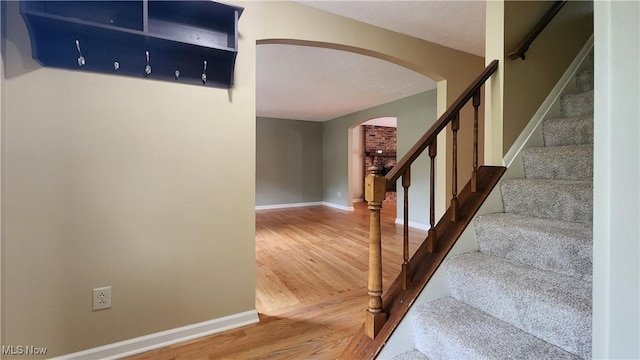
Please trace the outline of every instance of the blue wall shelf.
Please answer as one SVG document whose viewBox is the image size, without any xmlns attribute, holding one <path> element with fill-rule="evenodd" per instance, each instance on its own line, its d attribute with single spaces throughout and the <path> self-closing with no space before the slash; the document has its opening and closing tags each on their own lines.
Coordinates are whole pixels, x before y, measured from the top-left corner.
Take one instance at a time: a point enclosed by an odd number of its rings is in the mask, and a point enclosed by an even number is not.
<svg viewBox="0 0 640 360">
<path fill-rule="evenodd" d="M 211 1 L 168 1 L 160 0 L 116 1 L 30 1 L 21 1 L 20 10 L 30 35 L 33 58 L 44 66 L 117 75 L 131 76 L 225 88 L 233 86 L 235 64 L 238 48 L 238 20 L 244 8 Z"/>
</svg>

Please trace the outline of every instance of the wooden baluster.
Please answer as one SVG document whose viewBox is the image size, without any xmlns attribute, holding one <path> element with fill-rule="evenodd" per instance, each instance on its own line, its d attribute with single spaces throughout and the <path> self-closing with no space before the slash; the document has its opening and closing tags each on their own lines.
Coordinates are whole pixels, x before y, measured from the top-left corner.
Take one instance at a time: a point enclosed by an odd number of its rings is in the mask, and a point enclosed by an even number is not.
<svg viewBox="0 0 640 360">
<path fill-rule="evenodd" d="M 380 212 L 386 193 L 386 179 L 379 174 L 380 169 L 375 166 L 369 167 L 369 174 L 366 178 L 365 187 L 365 199 L 368 203 L 368 208 L 370 212 L 369 258 L 368 296 L 369 294 L 368 308 L 365 315 L 365 332 L 372 340 L 377 335 L 386 321 L 386 315 L 382 310 L 382 276 L 381 243 Z"/>
<path fill-rule="evenodd" d="M 480 103 L 481 99 L 480 98 L 481 94 L 479 89 L 473 96 L 474 118 L 474 132 L 473 155 L 473 169 L 471 179 L 471 192 L 478 192 L 477 183 L 478 157 L 478 140 L 479 136 L 478 131 L 478 115 Z"/>
<path fill-rule="evenodd" d="M 409 187 L 411 186 L 410 167 L 405 172 L 402 177 L 402 184 L 404 191 L 404 210 L 403 217 L 404 215 L 403 236 L 403 253 L 402 276 L 402 286 L 405 291 L 408 287 L 409 279 L 409 194 Z"/>
<path fill-rule="evenodd" d="M 429 253 L 433 253 L 437 247 L 437 235 L 435 225 L 435 159 L 437 155 L 437 141 L 435 137 L 433 141 L 429 146 L 430 168 L 430 228 L 428 234 L 426 248 Z"/>
<path fill-rule="evenodd" d="M 457 112 L 451 122 L 451 127 L 453 134 L 452 147 L 453 145 L 453 153 L 452 186 L 451 213 L 451 221 L 455 222 L 458 220 L 459 210 L 459 206 L 457 190 L 457 173 L 458 169 L 457 154 L 457 132 L 459 129 L 459 112 Z"/>
</svg>

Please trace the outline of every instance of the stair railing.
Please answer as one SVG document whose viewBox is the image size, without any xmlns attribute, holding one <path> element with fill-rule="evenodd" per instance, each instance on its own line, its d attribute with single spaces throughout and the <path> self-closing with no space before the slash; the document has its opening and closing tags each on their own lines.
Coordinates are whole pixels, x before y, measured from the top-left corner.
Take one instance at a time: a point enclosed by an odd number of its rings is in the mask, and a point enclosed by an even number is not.
<svg viewBox="0 0 640 360">
<path fill-rule="evenodd" d="M 411 185 L 411 165 L 428 147 L 430 162 L 430 226 L 425 244 L 428 252 L 435 252 L 438 246 L 438 235 L 436 231 L 435 212 L 435 163 L 437 155 L 437 137 L 450 123 L 452 134 L 452 195 L 448 212 L 450 216 L 449 221 L 454 222 L 458 221 L 460 205 L 458 197 L 458 144 L 457 133 L 460 128 L 460 111 L 471 99 L 474 111 L 473 159 L 473 169 L 470 183 L 472 192 L 478 192 L 478 114 L 481 101 L 481 87 L 494 73 L 498 66 L 498 60 L 493 60 L 435 123 L 416 143 L 386 176 L 381 176 L 377 167 L 371 167 L 365 182 L 365 197 L 370 211 L 369 262 L 368 293 L 369 297 L 365 320 L 364 331 L 369 338 L 374 339 L 386 322 L 387 314 L 383 311 L 382 286 L 381 232 L 380 213 L 386 192 L 401 176 L 404 196 L 403 261 L 401 271 L 402 287 L 406 290 L 411 281 L 409 263 L 409 189 Z"/>
<path fill-rule="evenodd" d="M 520 42 L 512 52 L 507 55 L 512 60 L 519 58 L 525 61 L 525 55 L 531 45 L 537 37 L 551 21 L 560 10 L 565 4 L 568 0 L 564 0 L 560 1 L 556 1 L 555 3 L 524 38 Z"/>
</svg>

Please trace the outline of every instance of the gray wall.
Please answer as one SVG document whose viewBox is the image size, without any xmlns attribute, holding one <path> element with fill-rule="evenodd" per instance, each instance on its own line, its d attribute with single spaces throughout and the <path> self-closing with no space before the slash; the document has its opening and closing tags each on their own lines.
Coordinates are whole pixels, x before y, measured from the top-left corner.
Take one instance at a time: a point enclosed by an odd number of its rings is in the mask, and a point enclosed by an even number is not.
<svg viewBox="0 0 640 360">
<path fill-rule="evenodd" d="M 313 202 L 322 201 L 322 170 L 323 166 L 322 135 L 322 124 L 318 122 L 279 119 L 258 117 L 256 123 L 256 206 L 267 205 Z"/>
<path fill-rule="evenodd" d="M 437 119 L 436 101 L 437 97 L 436 90 L 432 90 L 386 104 L 343 116 L 323 123 L 323 199 L 328 202 L 348 207 L 353 205 L 348 197 L 348 144 L 349 128 L 370 119 L 385 116 L 396 117 L 398 122 L 398 158 L 402 157 L 415 142 Z M 428 224 L 428 208 L 423 205 L 429 202 L 428 189 L 428 156 L 421 156 L 416 164 L 412 169 L 412 186 L 410 190 L 410 221 L 424 224 Z M 398 193 L 399 205 L 403 195 L 401 188 Z M 403 216 L 400 209 L 398 216 Z"/>
</svg>

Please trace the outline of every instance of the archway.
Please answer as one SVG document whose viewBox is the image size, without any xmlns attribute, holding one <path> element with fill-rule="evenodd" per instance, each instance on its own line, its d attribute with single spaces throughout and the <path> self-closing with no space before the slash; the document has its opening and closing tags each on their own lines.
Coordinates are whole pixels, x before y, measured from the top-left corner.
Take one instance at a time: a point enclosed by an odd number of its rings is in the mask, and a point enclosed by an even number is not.
<svg viewBox="0 0 640 360">
<path fill-rule="evenodd" d="M 378 117 L 363 121 L 349 128 L 348 161 L 348 170 L 349 197 L 354 202 L 359 202 L 364 200 L 364 179 L 368 165 L 380 165 L 384 168 L 390 169 L 396 163 L 397 157 L 397 138 L 396 134 L 397 124 L 397 118 L 393 116 L 388 116 L 384 117 Z M 381 130 L 368 136 L 367 132 L 376 126 Z"/>
</svg>

